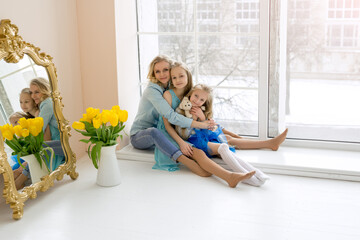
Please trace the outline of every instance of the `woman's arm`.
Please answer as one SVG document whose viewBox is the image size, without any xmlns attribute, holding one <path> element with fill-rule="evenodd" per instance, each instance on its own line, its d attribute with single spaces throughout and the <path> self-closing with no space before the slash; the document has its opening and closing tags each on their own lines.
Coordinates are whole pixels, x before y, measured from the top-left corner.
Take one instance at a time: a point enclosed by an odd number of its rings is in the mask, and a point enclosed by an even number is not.
<svg viewBox="0 0 360 240">
<path fill-rule="evenodd" d="M 170 123 L 164 116 L 163 118 L 164 124 L 166 129 L 169 134 L 178 144 L 182 153 L 187 156 L 192 156 L 192 147 L 181 138 Z M 167 91 L 164 94 L 164 98 L 170 105 L 172 101 L 172 99 L 171 94 Z"/>
<path fill-rule="evenodd" d="M 40 103 L 40 108 L 39 117 L 42 117 L 44 122 L 43 130 L 45 133 L 46 128 L 49 124 L 54 113 L 51 99 L 50 97 L 50 101 L 48 100 L 49 98 L 46 99 Z"/>
<path fill-rule="evenodd" d="M 151 83 L 148 87 L 143 96 L 147 98 L 151 103 L 159 114 L 165 117 L 171 124 L 181 126 L 179 127 L 188 128 L 192 127 L 195 128 L 199 128 L 206 129 L 214 125 L 215 125 L 213 121 L 209 120 L 202 122 L 194 121 L 191 119 L 181 115 L 174 111 L 169 104 L 163 97 L 162 89 L 159 85 Z"/>
</svg>

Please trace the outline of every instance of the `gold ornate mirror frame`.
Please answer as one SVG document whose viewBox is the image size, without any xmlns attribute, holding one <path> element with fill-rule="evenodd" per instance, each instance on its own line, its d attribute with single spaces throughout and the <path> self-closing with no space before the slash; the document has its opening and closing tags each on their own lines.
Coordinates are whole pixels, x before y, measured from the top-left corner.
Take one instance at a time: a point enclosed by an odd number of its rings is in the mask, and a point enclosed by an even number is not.
<svg viewBox="0 0 360 240">
<path fill-rule="evenodd" d="M 33 199 L 37 197 L 37 191 L 45 192 L 54 185 L 55 179 L 60 181 L 66 173 L 74 180 L 79 176 L 75 170 L 76 156 L 72 151 L 69 144 L 70 130 L 69 121 L 64 118 L 62 111 L 63 108 L 62 99 L 58 90 L 58 83 L 56 69 L 52 61 L 52 57 L 44 53 L 39 53 L 40 49 L 29 43 L 23 41 L 22 37 L 18 35 L 18 29 L 16 25 L 12 24 L 10 20 L 5 19 L 0 21 L 0 60 L 4 59 L 8 63 L 16 63 L 23 58 L 25 54 L 31 57 L 36 64 L 45 68 L 48 74 L 50 84 L 52 88 L 51 96 L 53 101 L 55 115 L 58 121 L 58 125 L 60 133 L 60 138 L 66 160 L 67 161 L 48 175 L 44 176 L 41 181 L 23 188 L 21 192 L 16 190 L 12 169 L 8 161 L 4 148 L 4 144 L 1 132 L 0 133 L 0 174 L 4 179 L 3 197 L 13 210 L 13 218 L 17 220 L 23 216 L 23 211 L 24 203 L 29 197 Z"/>
</svg>

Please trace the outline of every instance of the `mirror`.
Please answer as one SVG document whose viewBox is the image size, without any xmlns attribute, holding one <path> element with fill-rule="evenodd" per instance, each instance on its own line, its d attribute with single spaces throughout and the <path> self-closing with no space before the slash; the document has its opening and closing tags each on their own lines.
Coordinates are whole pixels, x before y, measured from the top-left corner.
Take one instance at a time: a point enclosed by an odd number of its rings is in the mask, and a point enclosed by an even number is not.
<svg viewBox="0 0 360 240">
<path fill-rule="evenodd" d="M 20 92 L 25 88 L 29 88 L 31 79 L 40 78 L 46 81 L 50 88 L 49 95 L 49 105 L 52 104 L 54 115 L 52 123 L 48 123 L 50 127 L 45 131 L 44 137 L 48 146 L 54 150 L 57 162 L 50 173 L 38 179 L 33 178 L 33 176 L 24 182 L 25 186 L 21 187 L 18 192 L 15 183 L 13 167 L 15 168 L 16 161 L 11 158 L 12 149 L 7 146 L 3 141 L 0 141 L 0 173 L 3 177 L 4 183 L 3 197 L 13 210 L 13 219 L 20 219 L 23 214 L 23 206 L 25 201 L 30 198 L 36 198 L 36 191 L 45 191 L 54 185 L 55 180 L 61 180 L 65 174 L 69 175 L 74 180 L 79 176 L 75 169 L 76 157 L 69 146 L 70 128 L 68 120 L 65 119 L 62 113 L 63 103 L 57 85 L 58 81 L 55 67 L 52 61 L 52 57 L 43 53 L 39 53 L 40 49 L 31 44 L 24 41 L 18 33 L 18 29 L 16 25 L 12 24 L 10 20 L 6 19 L 0 21 L 0 126 L 10 122 L 9 117 L 15 112 L 26 112 L 27 108 L 20 104 Z M 41 111 L 45 97 L 38 101 L 32 94 L 30 100 L 35 100 L 36 104 L 39 108 L 36 115 L 42 116 Z M 1 133 L 0 131 L 0 139 L 3 139 Z M 37 90 L 32 89 L 34 93 Z"/>
</svg>

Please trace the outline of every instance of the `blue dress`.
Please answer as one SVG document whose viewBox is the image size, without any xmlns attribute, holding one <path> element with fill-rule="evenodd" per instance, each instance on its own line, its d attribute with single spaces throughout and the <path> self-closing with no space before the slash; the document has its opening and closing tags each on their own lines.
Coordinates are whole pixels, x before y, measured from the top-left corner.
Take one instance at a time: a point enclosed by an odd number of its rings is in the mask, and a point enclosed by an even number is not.
<svg viewBox="0 0 360 240">
<path fill-rule="evenodd" d="M 151 168 L 156 169 L 171 171 L 174 171 L 179 170 L 179 163 L 176 163 L 175 161 L 171 159 L 163 153 L 156 147 L 154 152 L 155 156 L 155 165 Z M 162 116 L 160 116 L 158 121 L 157 128 L 178 148 L 180 147 L 179 146 L 176 142 L 168 133 L 166 130 Z M 174 109 L 176 109 L 180 103 L 180 100 L 176 95 L 172 89 L 169 90 L 169 91 L 172 97 L 172 101 L 171 106 Z"/>
<path fill-rule="evenodd" d="M 193 129 L 194 133 L 189 137 L 188 141 L 194 145 L 195 147 L 204 151 L 208 157 L 212 157 L 216 154 L 213 154 L 211 150 L 208 146 L 208 142 L 219 143 L 219 144 L 223 143 L 227 144 L 227 140 L 225 135 L 224 134 L 219 124 L 216 129 L 212 131 L 207 129 Z M 232 152 L 235 152 L 235 148 L 230 146 L 231 147 L 229 147 Z"/>
</svg>

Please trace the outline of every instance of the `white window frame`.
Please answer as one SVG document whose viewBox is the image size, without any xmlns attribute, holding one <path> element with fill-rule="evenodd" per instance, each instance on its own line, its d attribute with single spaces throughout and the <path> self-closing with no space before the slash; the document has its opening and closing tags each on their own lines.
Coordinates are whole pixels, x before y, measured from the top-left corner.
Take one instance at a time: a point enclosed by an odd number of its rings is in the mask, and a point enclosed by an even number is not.
<svg viewBox="0 0 360 240">
<path fill-rule="evenodd" d="M 258 112 L 258 139 L 263 140 L 269 139 L 269 88 L 268 84 L 269 74 L 269 67 L 270 37 L 269 27 L 270 23 L 270 1 L 264 0 L 259 0 L 259 26 L 260 30 L 259 51 L 260 56 L 259 63 Z M 291 139 L 287 139 L 282 145 L 287 146 L 315 148 L 334 149 L 343 150 L 351 150 L 360 151 L 359 144 L 355 143 L 334 142 L 326 141 Z M 166 35 L 193 36 L 195 39 L 195 51 L 198 51 L 198 41 L 199 36 L 213 35 L 222 35 L 227 34 L 237 36 L 237 34 L 235 33 L 220 32 L 216 34 L 212 33 L 202 33 L 200 34 L 196 31 L 190 33 L 186 32 L 181 33 L 161 32 L 142 32 L 138 31 L 136 35 Z M 285 123 L 285 106 L 280 106 L 279 109 L 283 109 L 284 112 L 279 113 L 278 129 L 284 129 Z M 285 105 L 285 88 L 281 84 L 279 87 L 279 104 Z M 286 64 L 286 44 L 282 44 L 283 48 L 280 48 L 280 64 Z M 276 4 L 281 1 L 281 12 L 287 12 L 287 1 L 275 0 L 273 0 L 271 4 Z M 197 28 L 196 4 L 194 0 L 194 29 Z M 286 28 L 280 32 L 282 41 L 286 41 Z M 195 79 L 198 79 L 198 66 L 195 65 Z M 286 73 L 285 71 L 280 71 L 279 74 L 280 78 L 284 78 Z M 287 14 L 281 14 L 281 20 L 286 22 Z M 254 36 L 251 32 L 241 36 Z M 142 81 L 141 85 L 144 86 L 146 83 Z M 238 89 L 244 89 L 240 87 L 234 87 Z M 281 69 L 286 69 L 285 67 L 281 67 Z M 197 54 L 194 55 L 197 59 Z"/>
</svg>

